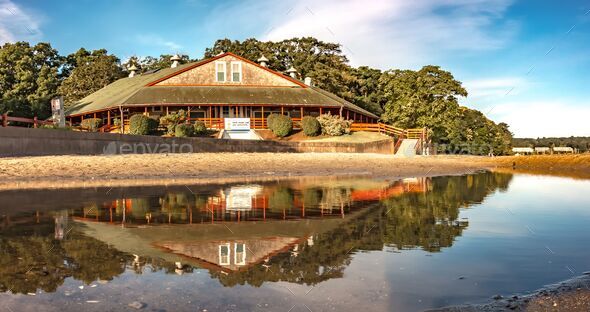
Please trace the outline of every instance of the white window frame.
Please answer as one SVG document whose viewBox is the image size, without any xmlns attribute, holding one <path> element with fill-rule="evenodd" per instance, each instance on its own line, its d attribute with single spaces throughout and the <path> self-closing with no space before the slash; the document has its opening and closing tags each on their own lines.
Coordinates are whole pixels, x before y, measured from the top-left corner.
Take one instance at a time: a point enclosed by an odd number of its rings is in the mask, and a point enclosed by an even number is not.
<svg viewBox="0 0 590 312">
<path fill-rule="evenodd" d="M 246 263 L 246 244 L 244 243 L 234 243 L 234 263 L 237 265 L 245 265 Z M 243 245 L 243 256 L 240 262 L 237 257 L 238 257 L 237 246 L 239 245 Z"/>
<path fill-rule="evenodd" d="M 231 82 L 238 82 L 236 83 L 242 82 L 242 76 L 243 78 L 242 71 L 242 62 L 240 61 L 233 61 L 230 63 L 231 75 Z M 236 81 L 233 80 L 234 76 L 234 64 L 237 64 L 239 67 L 239 71 L 237 72 L 239 75 L 239 79 L 240 80 Z"/>
<path fill-rule="evenodd" d="M 219 248 L 218 254 L 219 260 L 219 265 L 230 265 L 231 259 L 231 247 L 229 243 L 225 243 L 227 244 L 220 244 L 218 248 Z M 227 262 L 222 262 L 222 247 L 227 247 L 228 254 L 227 257 Z"/>
<path fill-rule="evenodd" d="M 227 65 L 225 61 L 216 61 L 215 64 L 215 81 L 218 82 L 226 82 L 227 78 Z M 217 69 L 219 68 L 218 64 L 222 64 L 223 65 L 224 81 L 218 80 L 220 71 Z"/>
</svg>

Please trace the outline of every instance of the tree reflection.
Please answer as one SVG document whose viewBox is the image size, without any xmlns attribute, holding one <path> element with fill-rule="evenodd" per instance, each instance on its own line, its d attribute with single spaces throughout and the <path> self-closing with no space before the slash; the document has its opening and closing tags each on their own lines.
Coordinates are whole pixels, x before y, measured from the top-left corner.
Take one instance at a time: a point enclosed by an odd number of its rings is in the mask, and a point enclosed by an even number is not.
<svg viewBox="0 0 590 312">
<path fill-rule="evenodd" d="M 430 191 L 423 193 L 407 193 L 401 196 L 385 199 L 379 204 L 373 204 L 361 214 L 349 220 L 334 230 L 314 235 L 312 245 L 309 241 L 299 244 L 296 256 L 292 253 L 282 253 L 273 257 L 263 266 L 254 266 L 242 271 L 224 273 L 212 271 L 211 275 L 219 279 L 222 284 L 229 287 L 239 284 L 248 284 L 259 287 L 266 281 L 276 282 L 283 281 L 313 285 L 329 279 L 341 277 L 345 268 L 350 262 L 352 254 L 358 251 L 382 250 L 384 246 L 399 249 L 411 249 L 418 248 L 431 252 L 439 252 L 442 248 L 449 247 L 468 225 L 467 221 L 458 220 L 460 208 L 466 208 L 474 204 L 481 203 L 489 195 L 497 190 L 506 191 L 513 175 L 494 173 L 484 173 L 474 175 L 433 178 Z"/>
<path fill-rule="evenodd" d="M 255 188 L 243 186 L 221 192 L 197 195 L 185 192 L 168 192 L 161 196 L 136 198 L 86 204 L 68 214 L 90 222 L 112 223 L 113 215 L 150 222 L 153 213 L 163 223 L 170 223 L 174 219 L 181 223 L 191 223 L 195 220 L 232 220 L 241 211 L 243 220 L 261 220 L 260 215 L 270 219 L 284 219 L 286 214 L 303 218 L 309 217 L 319 224 L 312 233 L 288 234 L 293 240 L 277 253 L 248 256 L 258 260 L 233 270 L 214 266 L 209 268 L 211 275 L 227 287 L 245 284 L 260 286 L 265 282 L 283 281 L 313 285 L 329 279 L 342 277 L 355 252 L 388 249 L 420 249 L 430 252 L 439 252 L 444 248 L 450 247 L 468 225 L 468 221 L 459 219 L 459 210 L 481 202 L 493 192 L 506 190 L 512 178 L 510 174 L 483 173 L 471 175 L 433 178 L 429 183 L 419 180 L 419 188 L 412 188 L 412 183 L 394 183 L 375 189 L 375 182 L 338 183 L 276 184 Z M 0 292 L 27 293 L 39 290 L 53 292 L 70 277 L 88 284 L 98 280 L 110 280 L 128 270 L 141 274 L 146 271 L 162 271 L 173 274 L 190 273 L 194 267 L 162 260 L 132 255 L 124 250 L 112 248 L 113 243 L 84 234 L 82 225 L 67 228 L 65 223 L 69 215 L 54 212 L 42 220 L 31 218 L 14 226 L 0 227 Z M 185 244 L 211 244 L 211 241 L 194 242 L 194 235 L 185 242 L 181 234 L 172 243 L 178 245 L 180 250 Z M 223 242 L 227 240 L 252 240 L 258 237 L 223 237 L 230 232 L 214 237 L 213 242 Z M 323 217 L 341 218 L 327 228 L 322 222 Z M 243 196 L 254 192 L 258 194 L 248 202 Z M 230 207 L 226 203 L 242 203 L 238 208 Z M 266 237 L 271 237 L 275 233 L 254 233 Z M 195 224 L 192 229 L 206 225 Z M 262 214 L 256 209 L 265 209 Z"/>
</svg>

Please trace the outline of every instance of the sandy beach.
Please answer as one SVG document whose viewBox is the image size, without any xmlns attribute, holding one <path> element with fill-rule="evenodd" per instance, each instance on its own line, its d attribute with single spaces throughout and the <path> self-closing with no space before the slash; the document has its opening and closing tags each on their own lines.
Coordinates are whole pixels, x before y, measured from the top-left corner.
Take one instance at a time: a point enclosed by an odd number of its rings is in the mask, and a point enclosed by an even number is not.
<svg viewBox="0 0 590 312">
<path fill-rule="evenodd" d="M 371 176 L 388 178 L 463 174 L 480 170 L 489 169 L 494 166 L 486 157 L 451 156 L 398 158 L 391 155 L 369 154 L 323 153 L 319 154 L 276 154 L 264 153 L 252 154 L 212 153 L 208 154 L 162 154 L 95 156 L 55 156 L 8 158 L 0 158 L 0 189 L 49 188 L 140 185 L 221 182 L 225 181 L 271 179 L 308 176 Z"/>
<path fill-rule="evenodd" d="M 196 153 L 194 154 L 163 154 L 84 156 L 74 155 L 0 158 L 0 189 L 53 188 L 62 188 L 104 186 L 119 186 L 224 182 L 251 180 L 263 180 L 294 177 L 329 176 L 364 176 L 394 178 L 464 174 L 480 170 L 495 170 L 519 173 L 542 174 L 579 178 L 590 178 L 590 155 L 486 157 L 470 156 L 437 156 L 404 158 L 381 154 L 315 153 L 274 154 L 270 153 Z"/>
</svg>

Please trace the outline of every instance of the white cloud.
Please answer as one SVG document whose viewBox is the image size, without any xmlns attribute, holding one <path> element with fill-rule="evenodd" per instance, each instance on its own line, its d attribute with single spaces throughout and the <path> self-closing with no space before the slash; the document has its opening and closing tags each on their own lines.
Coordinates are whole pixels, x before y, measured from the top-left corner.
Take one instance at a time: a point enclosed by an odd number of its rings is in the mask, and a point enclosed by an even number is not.
<svg viewBox="0 0 590 312">
<path fill-rule="evenodd" d="M 590 115 L 590 103 L 582 103 L 572 104 L 573 100 L 568 100 L 558 99 L 554 100 L 548 99 L 549 100 L 531 101 L 514 101 L 501 103 L 495 106 L 491 114 L 494 120 L 502 121 L 509 124 L 512 132 L 518 137 L 559 137 L 580 136 L 590 136 L 590 128 L 588 119 Z"/>
<path fill-rule="evenodd" d="M 467 81 L 463 84 L 469 94 L 469 98 L 473 98 L 480 99 L 490 97 L 494 97 L 505 96 L 512 93 L 518 89 L 522 89 L 526 83 L 525 79 L 518 77 L 495 77 L 493 78 L 487 78 Z"/>
<path fill-rule="evenodd" d="M 14 42 L 19 40 L 32 41 L 38 40 L 42 35 L 42 34 L 39 28 L 38 18 L 32 16 L 24 11 L 10 0 L 0 0 L 0 44 L 3 44 L 7 42 Z"/>
<path fill-rule="evenodd" d="M 273 15 L 275 20 L 273 29 L 262 39 L 279 40 L 298 36 L 313 36 L 323 40 L 342 44 L 353 65 L 367 65 L 379 68 L 415 68 L 426 64 L 435 62 L 450 52 L 456 53 L 491 50 L 501 48 L 513 33 L 513 23 L 509 22 L 502 23 L 500 19 L 511 2 L 507 0 L 481 0 L 477 1 L 459 0 L 431 0 L 411 1 L 373 0 L 369 2 L 362 0 L 329 0 L 320 2 L 304 0 L 296 2 L 286 15 L 283 7 L 277 8 Z"/>
<path fill-rule="evenodd" d="M 513 97 L 520 95 L 524 91 L 532 84 L 525 79 L 520 77 L 493 77 L 467 81 L 462 84 L 468 92 L 468 97 L 460 99 L 461 104 L 468 107 L 477 109 L 487 114 L 492 111 L 498 102 L 508 100 Z"/>
<path fill-rule="evenodd" d="M 156 46 L 165 48 L 169 52 L 178 52 L 178 50 L 182 49 L 182 45 L 170 40 L 167 40 L 158 35 L 152 34 L 137 35 L 137 40 L 140 44 L 148 46 Z"/>
</svg>

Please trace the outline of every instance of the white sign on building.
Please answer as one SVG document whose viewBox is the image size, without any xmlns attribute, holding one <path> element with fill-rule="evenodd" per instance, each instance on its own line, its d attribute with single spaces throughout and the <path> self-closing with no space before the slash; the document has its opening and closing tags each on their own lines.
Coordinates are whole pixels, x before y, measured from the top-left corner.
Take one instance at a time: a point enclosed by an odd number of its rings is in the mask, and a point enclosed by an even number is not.
<svg viewBox="0 0 590 312">
<path fill-rule="evenodd" d="M 248 118 L 225 118 L 224 121 L 225 130 L 250 130 L 250 119 Z"/>
<path fill-rule="evenodd" d="M 224 193 L 226 205 L 226 210 L 231 211 L 248 211 L 252 210 L 252 202 L 256 197 L 256 196 L 262 192 L 262 186 L 252 184 L 254 185 L 233 186 L 228 189 L 224 189 Z"/>
</svg>

